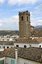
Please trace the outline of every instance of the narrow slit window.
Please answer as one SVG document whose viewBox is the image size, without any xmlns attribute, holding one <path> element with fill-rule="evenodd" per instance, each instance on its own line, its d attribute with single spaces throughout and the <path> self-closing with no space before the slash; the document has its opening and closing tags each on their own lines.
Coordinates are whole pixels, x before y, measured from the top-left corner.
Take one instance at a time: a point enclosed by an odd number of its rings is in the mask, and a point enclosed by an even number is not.
<svg viewBox="0 0 42 64">
<path fill-rule="evenodd" d="M 23 20 L 23 15 L 21 18 L 22 22 Z"/>
<path fill-rule="evenodd" d="M 28 18 L 27 16 L 27 20 L 28 22 Z"/>
</svg>

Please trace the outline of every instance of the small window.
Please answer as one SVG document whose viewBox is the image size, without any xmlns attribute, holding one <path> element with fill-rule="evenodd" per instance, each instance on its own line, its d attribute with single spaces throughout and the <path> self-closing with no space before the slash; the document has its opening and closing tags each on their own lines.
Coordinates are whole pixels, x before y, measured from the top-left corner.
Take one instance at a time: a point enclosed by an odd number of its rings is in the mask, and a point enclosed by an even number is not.
<svg viewBox="0 0 42 64">
<path fill-rule="evenodd" d="M 27 22 L 28 20 L 28 15 L 27 17 Z"/>
<path fill-rule="evenodd" d="M 5 48 L 5 46 L 2 47 Z"/>
<path fill-rule="evenodd" d="M 41 48 L 41 44 L 39 47 Z"/>
<path fill-rule="evenodd" d="M 8 46 L 7 48 L 9 48 Z"/>
<path fill-rule="evenodd" d="M 24 45 L 24 49 L 25 48 L 28 46 Z"/>
<path fill-rule="evenodd" d="M 22 22 L 23 20 L 23 15 L 21 18 Z"/>
<path fill-rule="evenodd" d="M 19 45 L 16 45 L 16 47 L 19 47 Z"/>
</svg>

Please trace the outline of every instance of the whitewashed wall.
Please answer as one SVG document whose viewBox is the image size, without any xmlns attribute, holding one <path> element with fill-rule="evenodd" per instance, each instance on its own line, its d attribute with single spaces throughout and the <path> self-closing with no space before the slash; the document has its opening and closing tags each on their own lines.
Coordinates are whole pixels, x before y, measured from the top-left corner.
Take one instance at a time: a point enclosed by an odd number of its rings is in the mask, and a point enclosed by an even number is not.
<svg viewBox="0 0 42 64">
<path fill-rule="evenodd" d="M 20 45 L 18 46 L 24 48 L 24 45 L 28 46 L 27 47 L 27 48 L 31 46 L 32 47 L 39 47 L 41 45 L 37 44 L 30 44 L 26 43 L 28 44 L 24 43 L 14 43 L 15 48 L 17 44 L 18 45 Z"/>
<path fill-rule="evenodd" d="M 4 59 L 4 64 L 5 64 L 5 57 L 1 58 L 0 57 L 0 61 L 3 61 Z"/>
<path fill-rule="evenodd" d="M 13 64 L 17 64 L 15 63 L 19 64 L 42 64 L 42 63 L 37 62 L 33 61 L 20 58 L 19 57 L 16 63 L 16 60 L 17 59 L 6 57 L 2 58 L 0 60 L 4 60 L 4 64 L 10 64 L 13 59 L 14 63 L 11 63 Z"/>
<path fill-rule="evenodd" d="M 41 45 L 41 49 L 42 47 L 42 43 L 40 43 L 39 46 Z"/>
<path fill-rule="evenodd" d="M 39 47 L 39 44 L 31 44 L 31 47 Z"/>
<path fill-rule="evenodd" d="M 14 47 L 16 47 L 16 45 L 20 45 L 18 46 L 24 48 L 24 45 L 26 45 L 28 49 L 29 45 L 30 44 L 20 43 L 14 43 Z"/>
<path fill-rule="evenodd" d="M 18 46 L 24 48 L 24 46 L 25 44 L 28 49 L 30 46 L 33 47 L 40 47 L 40 44 L 42 49 L 42 43 L 38 44 L 34 44 L 22 43 L 14 43 L 14 45 L 4 45 L 0 45 L 0 48 L 3 48 L 5 46 L 6 50 L 8 46 L 9 48 L 13 47 L 13 48 L 17 46 L 15 45 L 20 45 Z"/>
<path fill-rule="evenodd" d="M 42 63 L 35 62 L 33 61 L 27 60 L 20 58 L 18 60 L 18 64 L 42 64 Z"/>
<path fill-rule="evenodd" d="M 11 63 L 11 62 L 13 59 L 14 63 L 12 63 L 13 64 L 15 63 L 15 64 L 16 64 L 16 61 L 14 58 L 10 58 L 6 57 L 5 60 L 5 64 L 11 64 Z"/>
<path fill-rule="evenodd" d="M 0 45 L 0 48 L 3 48 L 5 46 L 5 48 L 6 50 L 8 46 L 10 48 L 13 47 L 14 49 L 14 45 L 4 45 Z"/>
</svg>

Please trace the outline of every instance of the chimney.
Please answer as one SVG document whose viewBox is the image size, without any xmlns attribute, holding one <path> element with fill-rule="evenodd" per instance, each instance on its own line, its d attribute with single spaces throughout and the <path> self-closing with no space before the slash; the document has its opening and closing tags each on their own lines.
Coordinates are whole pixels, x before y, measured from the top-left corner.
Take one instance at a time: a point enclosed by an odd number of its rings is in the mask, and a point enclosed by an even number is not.
<svg viewBox="0 0 42 64">
<path fill-rule="evenodd" d="M 17 49 L 15 49 L 15 54 L 16 64 L 17 64 L 18 54 Z"/>
<path fill-rule="evenodd" d="M 15 57 L 16 61 L 18 57 L 18 53 L 16 48 L 15 50 Z"/>
</svg>

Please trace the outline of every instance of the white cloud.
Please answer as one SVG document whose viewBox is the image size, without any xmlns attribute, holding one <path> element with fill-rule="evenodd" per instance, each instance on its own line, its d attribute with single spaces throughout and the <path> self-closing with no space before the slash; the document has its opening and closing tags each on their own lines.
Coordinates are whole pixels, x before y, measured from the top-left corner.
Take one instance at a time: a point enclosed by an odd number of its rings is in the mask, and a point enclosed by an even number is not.
<svg viewBox="0 0 42 64">
<path fill-rule="evenodd" d="M 36 17 L 42 17 L 42 4 L 38 4 L 40 5 L 35 6 L 34 10 L 32 10 L 32 14 Z"/>
<path fill-rule="evenodd" d="M 0 27 L 1 26 L 4 24 L 0 23 Z"/>
<path fill-rule="evenodd" d="M 32 19 L 31 21 L 31 25 L 35 26 L 42 25 L 42 20 L 38 20 Z"/>
<path fill-rule="evenodd" d="M 4 18 L 0 19 L 0 29 L 3 30 L 10 29 L 11 30 L 15 30 L 19 29 L 19 20 L 18 22 L 19 18 L 18 20 L 18 15 L 14 16 L 12 16 L 8 18 Z"/>
<path fill-rule="evenodd" d="M 42 25 L 42 19 L 39 19 L 31 17 L 31 25 L 35 26 L 40 25 Z"/>
<path fill-rule="evenodd" d="M 39 10 L 39 11 L 42 10 L 42 4 L 40 4 L 36 6 L 35 9 L 36 10 L 40 9 Z"/>
<path fill-rule="evenodd" d="M 17 5 L 26 4 L 33 4 L 37 2 L 39 0 L 8 0 L 8 4 L 12 5 L 19 4 Z"/>
<path fill-rule="evenodd" d="M 3 4 L 5 1 L 6 0 L 0 0 L 0 4 Z"/>
<path fill-rule="evenodd" d="M 4 20 L 0 19 L 0 28 L 3 24 L 3 21 Z"/>
<path fill-rule="evenodd" d="M 33 26 L 42 25 L 42 4 L 38 5 L 37 5 L 31 13 L 31 23 Z"/>
<path fill-rule="evenodd" d="M 8 4 L 13 5 L 14 5 L 19 1 L 17 0 L 8 0 Z"/>
<path fill-rule="evenodd" d="M 30 19 L 31 17 L 31 25 L 35 26 L 40 25 L 42 25 L 42 19 L 39 15 L 38 18 L 35 14 L 36 17 L 34 17 L 33 12 L 29 13 L 31 14 Z"/>
<path fill-rule="evenodd" d="M 37 2 L 37 0 L 19 0 L 19 3 L 22 4 L 26 4 L 33 3 Z"/>
<path fill-rule="evenodd" d="M 15 21 L 17 24 L 18 20 L 19 22 L 18 15 L 14 16 L 11 16 L 13 17 L 9 18 L 10 21 L 14 23 Z"/>
<path fill-rule="evenodd" d="M 18 19 L 18 15 L 17 15 L 15 16 L 14 16 L 7 18 L 0 19 L 0 26 L 9 25 L 10 24 L 14 24 L 18 25 L 18 21 L 19 23 Z"/>
</svg>

